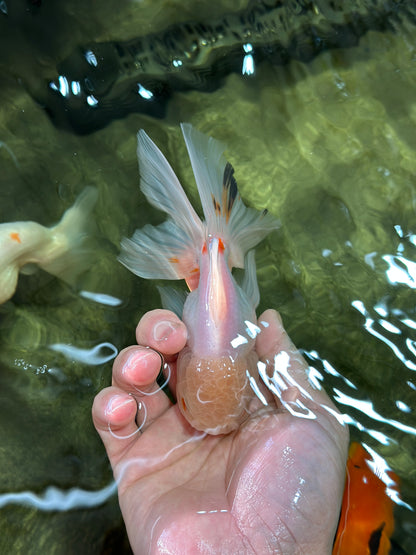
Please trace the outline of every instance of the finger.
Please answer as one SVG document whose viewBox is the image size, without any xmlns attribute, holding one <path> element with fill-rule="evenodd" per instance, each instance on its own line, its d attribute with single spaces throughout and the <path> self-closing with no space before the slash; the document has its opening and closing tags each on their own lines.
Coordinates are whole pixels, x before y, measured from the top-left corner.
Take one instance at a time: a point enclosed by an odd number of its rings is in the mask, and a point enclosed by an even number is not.
<svg viewBox="0 0 416 555">
<path fill-rule="evenodd" d="M 93 403 L 92 412 L 93 423 L 103 442 L 113 468 L 118 459 L 133 442 L 135 442 L 140 432 L 139 431 L 136 422 L 136 416 L 138 407 L 135 399 L 119 388 L 114 387 L 110 387 L 101 391 L 95 398 Z"/>
<path fill-rule="evenodd" d="M 315 389 L 309 380 L 307 372 L 308 366 L 305 360 L 292 342 L 284 328 L 280 315 L 274 310 L 268 309 L 260 316 L 258 321 L 261 331 L 257 337 L 256 342 L 256 349 L 260 359 L 267 363 L 269 367 L 269 372 L 275 373 L 276 379 L 282 379 L 286 385 L 285 396 L 290 403 L 300 393 L 318 403 L 326 403 L 331 402 L 323 389 L 319 390 Z"/>
<path fill-rule="evenodd" d="M 157 309 L 146 313 L 141 319 L 136 330 L 136 338 L 139 345 L 148 346 L 162 353 L 166 360 L 171 360 L 169 355 L 175 355 L 183 349 L 187 340 L 187 332 L 185 324 L 171 311 L 161 309 Z"/>
<path fill-rule="evenodd" d="M 162 415 L 171 405 L 169 399 L 158 384 L 156 380 L 160 370 L 162 362 L 162 358 L 158 353 L 151 349 L 140 346 L 132 346 L 122 350 L 113 363 L 113 385 L 127 393 L 131 394 L 137 401 L 137 405 L 140 409 L 137 416 L 137 423 L 143 431 L 156 419 Z"/>
</svg>

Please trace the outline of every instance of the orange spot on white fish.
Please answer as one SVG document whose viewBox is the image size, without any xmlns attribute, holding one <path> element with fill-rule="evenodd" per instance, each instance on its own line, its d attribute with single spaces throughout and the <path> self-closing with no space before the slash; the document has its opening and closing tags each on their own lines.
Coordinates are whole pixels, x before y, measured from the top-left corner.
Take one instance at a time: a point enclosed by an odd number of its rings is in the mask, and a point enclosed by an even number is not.
<svg viewBox="0 0 416 555">
<path fill-rule="evenodd" d="M 168 259 L 170 260 L 169 261 L 172 263 L 179 263 L 179 259 L 176 257 L 172 257 Z"/>
<path fill-rule="evenodd" d="M 21 243 L 21 239 L 19 233 L 17 232 L 11 232 L 9 235 L 12 240 L 18 242 L 19 244 Z"/>
<path fill-rule="evenodd" d="M 191 291 L 195 290 L 198 286 L 200 277 L 199 268 L 193 268 L 195 269 L 191 270 L 191 275 L 186 278 L 186 283 L 190 291 Z"/>
</svg>

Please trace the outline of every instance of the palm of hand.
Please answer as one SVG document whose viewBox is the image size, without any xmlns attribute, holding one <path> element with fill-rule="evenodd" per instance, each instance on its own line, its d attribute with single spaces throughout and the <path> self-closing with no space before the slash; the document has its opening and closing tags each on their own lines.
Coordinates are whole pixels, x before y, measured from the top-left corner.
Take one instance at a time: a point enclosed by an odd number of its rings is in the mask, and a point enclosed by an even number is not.
<svg viewBox="0 0 416 555">
<path fill-rule="evenodd" d="M 101 393 L 96 400 L 93 413 L 96 426 L 106 446 L 118 485 L 120 505 L 133 550 L 138 553 L 154 552 L 159 553 L 330 553 L 336 526 L 342 491 L 348 434 L 333 415 L 333 406 L 323 391 L 314 391 L 313 399 L 306 399 L 316 418 L 302 418 L 269 406 L 258 412 L 237 431 L 225 436 L 209 436 L 196 431 L 188 425 L 175 405 L 171 406 L 161 391 L 146 399 L 148 415 L 144 433 L 124 439 L 117 439 L 116 434 L 123 436 L 135 429 L 135 409 L 129 397 L 110 414 L 102 409 L 117 390 L 113 387 Z M 265 336 L 256 348 L 260 356 L 264 357 L 283 348 L 294 354 L 294 372 L 304 376 L 305 364 L 294 350 L 278 321 L 270 315 L 275 341 Z M 122 352 L 115 364 L 113 383 L 123 386 L 121 374 L 126 375 L 126 354 Z M 151 322 L 143 322 L 138 327 L 138 340 L 145 344 L 153 344 L 144 330 L 146 324 L 150 330 Z M 108 435 L 108 426 L 104 425 L 104 415 L 115 433 Z M 175 376 L 175 361 L 171 356 L 170 365 Z M 168 357 L 175 349 L 165 345 Z M 301 389 L 308 381 L 302 378 Z M 154 377 L 148 389 L 154 388 Z"/>
</svg>

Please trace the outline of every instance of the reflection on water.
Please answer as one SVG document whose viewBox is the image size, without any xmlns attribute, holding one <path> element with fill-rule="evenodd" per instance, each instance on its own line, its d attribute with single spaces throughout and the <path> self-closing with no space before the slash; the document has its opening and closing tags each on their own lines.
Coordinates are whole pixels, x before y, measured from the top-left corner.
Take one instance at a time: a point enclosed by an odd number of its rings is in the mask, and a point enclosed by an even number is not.
<svg viewBox="0 0 416 555">
<path fill-rule="evenodd" d="M 106 342 L 95 346 L 91 349 L 78 348 L 71 345 L 63 344 L 53 344 L 49 347 L 54 351 L 59 352 L 65 355 L 68 360 L 83 362 L 84 364 L 95 365 L 103 364 L 114 359 L 117 354 L 117 348 L 110 343 Z M 103 350 L 110 351 L 106 354 L 103 354 Z"/>
<path fill-rule="evenodd" d="M 102 553 L 106 546 L 118 551 L 123 544 L 118 507 L 111 472 L 101 444 L 91 424 L 90 412 L 93 396 L 110 382 L 112 361 L 117 352 L 135 340 L 134 329 L 143 311 L 160 306 L 155 284 L 132 276 L 117 262 L 120 239 L 145 224 L 161 221 L 139 193 L 134 133 L 143 126 L 167 152 L 193 200 L 196 196 L 178 126 L 180 121 L 191 121 L 195 126 L 227 143 L 242 197 L 258 209 L 266 207 L 282 221 L 281 229 L 256 252 L 262 308 L 278 308 L 291 337 L 307 358 L 310 382 L 326 389 L 351 427 L 352 438 L 365 444 L 378 468 L 391 469 L 401 477 L 401 495 L 396 512 L 396 540 L 410 554 L 416 541 L 414 462 L 415 458 L 416 322 L 414 295 L 416 276 L 414 220 L 416 168 L 414 30 L 410 21 L 395 22 L 391 31 L 366 33 L 355 47 L 324 52 L 309 63 L 293 61 L 286 65 L 252 64 L 248 40 L 244 44 L 243 79 L 233 74 L 212 94 L 195 91 L 172 94 L 164 121 L 135 113 L 83 138 L 56 129 L 44 111 L 25 91 L 36 89 L 37 75 L 47 78 L 56 65 L 50 49 L 63 55 L 89 40 L 131 39 L 131 22 L 123 22 L 123 14 L 152 14 L 156 31 L 164 28 L 171 13 L 160 10 L 160 3 L 132 3 L 126 11 L 117 11 L 117 32 L 104 23 L 112 2 L 104 3 L 99 14 L 87 3 L 74 3 L 67 29 L 60 16 L 53 30 L 51 6 L 37 13 L 37 22 L 44 21 L 45 36 L 32 37 L 29 25 L 13 39 L 17 4 L 1 3 L 0 35 L 5 56 L 0 67 L 3 85 L 0 91 L 0 162 L 1 168 L 0 221 L 33 220 L 47 226 L 55 224 L 85 186 L 96 185 L 100 196 L 95 210 L 97 249 L 94 266 L 75 289 L 45 273 L 20 276 L 17 293 L 0 308 L 0 417 L 5 424 L 0 431 L 2 471 L 0 551 L 38 553 L 46 541 L 52 553 L 62 553 L 62 544 L 82 553 Z M 184 19 L 190 19 L 200 9 L 188 0 Z M 282 389 L 279 374 L 269 386 Z M 28 523 L 23 536 L 20 522 Z M 283 355 L 278 366 L 285 370 Z"/>
<path fill-rule="evenodd" d="M 62 491 L 55 487 L 48 487 L 43 495 L 37 495 L 31 492 L 8 493 L 0 495 L 0 508 L 10 504 L 18 504 L 33 507 L 42 511 L 65 511 L 77 509 L 92 508 L 99 506 L 108 501 L 116 492 L 116 484 L 113 482 L 106 487 L 97 491 L 87 491 L 76 488 L 72 488 L 68 491 Z"/>
</svg>

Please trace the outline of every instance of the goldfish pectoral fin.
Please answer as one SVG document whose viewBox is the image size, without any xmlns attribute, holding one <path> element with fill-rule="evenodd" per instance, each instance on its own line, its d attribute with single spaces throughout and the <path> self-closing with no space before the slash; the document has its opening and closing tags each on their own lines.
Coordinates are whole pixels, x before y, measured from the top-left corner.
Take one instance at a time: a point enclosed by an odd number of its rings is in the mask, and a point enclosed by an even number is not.
<svg viewBox="0 0 416 555">
<path fill-rule="evenodd" d="M 182 228 L 187 235 L 195 242 L 200 242 L 202 234 L 202 224 L 200 219 L 186 195 L 179 181 L 170 165 L 163 154 L 159 149 L 143 130 L 140 130 L 137 136 L 138 144 L 137 149 L 137 153 L 141 178 L 140 186 L 148 201 L 157 208 L 167 213 L 178 226 Z"/>
<path fill-rule="evenodd" d="M 158 286 L 157 288 L 161 297 L 162 307 L 173 312 L 180 318 L 182 318 L 183 308 L 185 301 L 187 297 L 187 292 L 182 290 L 177 289 L 173 287 L 167 286 Z"/>
<path fill-rule="evenodd" d="M 257 281 L 256 268 L 255 257 L 255 253 L 254 248 L 247 253 L 245 257 L 244 270 L 244 276 L 240 286 L 246 295 L 253 307 L 253 309 L 257 307 L 260 301 L 260 294 Z"/>
<path fill-rule="evenodd" d="M 121 252 L 118 260 L 139 277 L 154 279 L 186 279 L 198 265 L 197 251 L 187 234 L 170 219 L 158 226 L 145 225 L 142 229 L 136 231 L 131 239 L 124 238 L 121 243 Z"/>
</svg>

